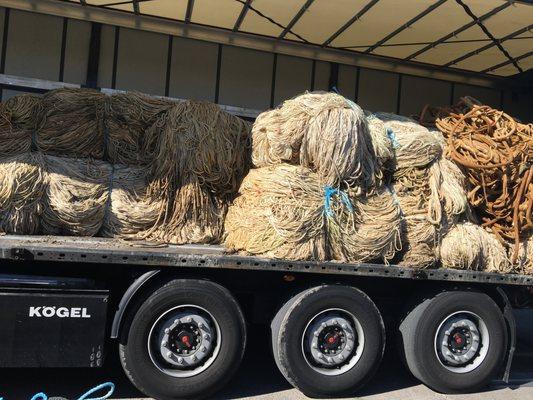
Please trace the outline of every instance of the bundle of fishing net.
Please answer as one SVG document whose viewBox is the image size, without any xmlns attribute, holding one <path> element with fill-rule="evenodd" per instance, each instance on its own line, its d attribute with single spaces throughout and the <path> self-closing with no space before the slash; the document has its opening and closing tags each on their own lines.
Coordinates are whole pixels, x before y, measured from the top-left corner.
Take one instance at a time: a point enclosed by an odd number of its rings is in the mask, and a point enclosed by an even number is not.
<svg viewBox="0 0 533 400">
<path fill-rule="evenodd" d="M 35 131 L 37 123 L 37 118 L 41 105 L 40 98 L 34 95 L 25 94 L 13 97 L 4 102 L 0 103 L 0 156 L 11 156 L 27 152 L 29 152 L 32 146 L 32 137 Z"/>
<path fill-rule="evenodd" d="M 363 193 L 371 191 L 381 175 L 375 153 L 382 153 L 381 149 L 376 150 L 373 145 L 379 145 L 380 141 L 373 144 L 363 110 L 354 103 L 336 93 L 306 93 L 286 101 L 277 109 L 262 113 L 255 122 L 252 131 L 253 146 L 252 159 L 254 166 L 261 167 L 282 163 L 298 165 L 309 168 L 316 173 L 323 184 L 336 187 L 344 183 Z"/>
<path fill-rule="evenodd" d="M 438 225 L 432 222 L 429 213 L 428 198 L 430 194 L 429 186 L 423 186 L 417 189 L 402 187 L 395 183 L 395 194 L 402 213 L 401 226 L 401 233 L 402 249 L 393 263 L 403 266 L 419 268 L 425 268 L 434 266 L 438 259 L 438 250 L 440 234 Z"/>
<path fill-rule="evenodd" d="M 154 160 L 152 152 L 146 142 L 145 134 L 151 128 L 156 131 L 160 131 L 165 120 L 154 126 L 158 122 L 158 117 L 175 104 L 175 102 L 165 99 L 148 96 L 137 92 L 127 92 L 110 95 L 105 101 L 105 129 L 107 145 L 107 157 L 110 162 L 115 164 L 142 165 L 150 164 Z"/>
<path fill-rule="evenodd" d="M 88 89 L 59 89 L 48 92 L 42 97 L 36 136 L 35 140 L 38 150 L 46 154 L 74 157 L 89 157 L 100 159 L 104 158 L 104 141 L 103 120 L 105 95 L 97 91 Z"/>
<path fill-rule="evenodd" d="M 483 270 L 488 272 L 505 273 L 509 273 L 513 269 L 505 248 L 494 235 L 488 232 L 480 226 L 468 222 L 464 222 L 456 225 L 450 229 L 443 238 L 440 248 L 440 254 L 442 266 L 446 268 L 473 270 Z"/>
<path fill-rule="evenodd" d="M 188 243 L 213 243 L 220 242 L 223 232 L 224 220 L 228 203 L 236 194 L 243 177 L 248 171 L 250 164 L 250 126 L 246 121 L 222 111 L 217 105 L 207 102 L 185 101 L 175 104 L 159 115 L 151 128 L 146 132 L 144 146 L 147 154 L 152 154 L 153 160 L 150 166 L 150 182 L 148 194 L 154 198 L 158 197 L 166 204 L 159 215 L 157 227 L 152 233 L 152 237 L 158 240 L 177 244 Z"/>
<path fill-rule="evenodd" d="M 374 124 L 383 124 L 386 128 L 388 137 L 391 139 L 394 152 L 395 168 L 399 169 L 421 167 L 425 167 L 442 156 L 442 146 L 438 138 L 426 128 L 409 118 L 393 114 L 381 112 L 377 112 L 369 119 L 369 123 Z"/>
<path fill-rule="evenodd" d="M 465 215 L 469 209 L 464 188 L 464 177 L 459 169 L 452 163 L 442 158 L 443 148 L 442 138 L 409 118 L 386 113 L 376 113 L 367 116 L 370 130 L 380 133 L 380 137 L 387 136 L 392 143 L 393 187 L 402 212 L 402 254 L 395 260 L 401 265 L 416 267 L 430 267 L 438 261 L 438 248 L 442 233 Z"/>
<path fill-rule="evenodd" d="M 40 227 L 40 217 L 43 209 L 42 202 L 46 183 L 46 179 L 42 168 L 43 160 L 41 155 L 34 153 L 26 153 L 0 159 L 0 232 L 5 233 L 30 235 L 39 233 Z"/>
<path fill-rule="evenodd" d="M 46 192 L 43 201 L 42 225 L 43 233 L 54 235 L 94 236 L 100 231 L 108 205 L 108 201 L 112 168 L 110 164 L 102 161 L 91 159 L 79 159 L 63 158 L 52 156 L 45 156 L 45 167 L 47 178 Z"/>
<path fill-rule="evenodd" d="M 243 178 L 250 166 L 250 124 L 242 119 L 225 112 L 216 104 L 198 101 L 185 101 L 176 104 L 160 115 L 157 122 L 146 132 L 145 150 L 153 155 L 151 166 L 152 179 L 161 181 L 164 190 L 168 185 L 173 190 L 179 185 L 197 181 L 201 187 L 224 198 L 230 198 L 235 195 Z"/>
<path fill-rule="evenodd" d="M 106 237 L 115 237 L 135 239 L 144 239 L 150 237 L 160 222 L 160 217 L 167 206 L 164 200 L 159 196 L 151 196 L 148 192 L 150 182 L 147 169 L 143 167 L 122 165 L 118 164 L 113 167 L 110 187 L 111 191 L 100 234 Z"/>
<path fill-rule="evenodd" d="M 259 256 L 297 260 L 337 260 L 351 262 L 377 260 L 384 261 L 392 257 L 399 246 L 399 235 L 400 213 L 391 194 L 384 190 L 360 202 L 352 193 L 322 185 L 318 175 L 306 168 L 287 164 L 256 169 L 252 169 L 241 185 L 240 194 L 229 208 L 225 228 L 226 233 L 225 244 L 229 249 Z"/>
<path fill-rule="evenodd" d="M 220 242 L 223 236 L 224 224 L 228 203 L 202 186 L 198 180 L 193 177 L 188 181 L 183 181 L 169 199 L 165 194 L 162 198 L 167 207 L 159 217 L 158 225 L 150 234 L 150 239 L 172 244 L 201 243 L 207 244 Z"/>
<path fill-rule="evenodd" d="M 377 190 L 375 194 L 360 198 L 352 190 L 348 190 L 346 199 L 342 197 L 344 193 L 333 189 L 341 198 L 342 202 L 337 201 L 329 212 L 326 207 L 326 216 L 328 239 L 332 259 L 347 262 L 365 262 L 374 261 L 388 263 L 402 247 L 401 238 L 401 212 L 399 204 L 389 189 L 385 187 Z"/>
</svg>

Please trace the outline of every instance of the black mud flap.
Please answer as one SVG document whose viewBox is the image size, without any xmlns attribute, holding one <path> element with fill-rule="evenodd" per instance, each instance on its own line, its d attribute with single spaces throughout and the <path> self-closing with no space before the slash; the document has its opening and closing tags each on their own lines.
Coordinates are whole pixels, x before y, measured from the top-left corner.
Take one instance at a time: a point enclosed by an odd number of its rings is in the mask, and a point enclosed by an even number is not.
<svg viewBox="0 0 533 400">
<path fill-rule="evenodd" d="M 99 367 L 103 364 L 108 296 L 107 291 L 95 290 L 75 291 L 71 290 L 19 289 L 0 291 L 0 363 L 0 367 Z"/>
</svg>

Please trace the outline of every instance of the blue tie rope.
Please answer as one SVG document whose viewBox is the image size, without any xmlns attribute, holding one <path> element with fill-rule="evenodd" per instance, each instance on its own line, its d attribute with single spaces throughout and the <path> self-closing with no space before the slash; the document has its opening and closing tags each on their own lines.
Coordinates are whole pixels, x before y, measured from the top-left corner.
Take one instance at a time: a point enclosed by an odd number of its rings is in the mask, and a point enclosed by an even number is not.
<svg viewBox="0 0 533 400">
<path fill-rule="evenodd" d="M 331 209 L 331 200 L 333 196 L 338 196 L 342 202 L 343 202 L 350 212 L 353 212 L 353 207 L 348 195 L 346 192 L 329 186 L 324 186 L 324 214 L 329 217 L 333 216 L 333 212 Z"/>
<path fill-rule="evenodd" d="M 115 389 L 115 385 L 111 382 L 107 382 L 107 383 L 102 384 L 95 387 L 87 392 L 81 396 L 78 400 L 105 400 L 109 398 L 113 394 Z M 90 398 L 88 397 L 99 391 L 104 390 L 104 389 L 108 389 L 108 391 L 104 396 L 95 398 Z"/>
<path fill-rule="evenodd" d="M 391 128 L 387 128 L 386 130 L 387 134 L 393 145 L 393 148 L 397 148 L 400 146 L 397 140 L 396 136 L 394 132 Z"/>
<path fill-rule="evenodd" d="M 114 392 L 115 386 L 112 382 L 108 382 L 97 386 L 91 389 L 76 400 L 105 400 L 112 396 Z M 33 396 L 30 400 L 48 400 L 48 396 L 44 393 L 41 392 Z M 108 392 L 103 396 L 94 398 L 89 396 L 104 389 L 108 389 Z M 2 397 L 0 400 L 4 400 Z"/>
</svg>

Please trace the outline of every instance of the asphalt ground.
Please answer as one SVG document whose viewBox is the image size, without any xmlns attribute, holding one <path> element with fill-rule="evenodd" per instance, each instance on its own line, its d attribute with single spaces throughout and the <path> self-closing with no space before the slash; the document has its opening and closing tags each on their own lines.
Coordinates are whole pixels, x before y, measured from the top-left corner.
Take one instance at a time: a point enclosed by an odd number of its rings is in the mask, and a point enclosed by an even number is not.
<svg viewBox="0 0 533 400">
<path fill-rule="evenodd" d="M 372 381 L 359 393 L 357 398 L 367 400 L 439 400 L 444 399 L 487 400 L 518 400 L 533 399 L 533 311 L 517 313 L 519 342 L 509 384 L 497 381 L 480 393 L 454 396 L 435 393 L 421 384 L 410 375 L 397 356 L 394 348 L 388 347 L 384 359 L 378 372 Z M 53 369 L 49 370 L 29 369 L 10 369 L 0 370 L 0 395 L 6 400 L 29 400 L 35 393 L 43 391 L 50 396 L 62 396 L 72 400 L 76 399 L 86 390 L 102 382 L 111 381 L 117 385 L 113 399 L 146 399 L 129 382 L 122 371 L 115 348 L 109 354 L 103 369 Z M 266 327 L 252 327 L 244 361 L 235 378 L 218 394 L 213 399 L 221 399 L 287 400 L 307 398 L 287 383 L 277 369 L 270 353 L 269 344 L 269 337 Z"/>
</svg>

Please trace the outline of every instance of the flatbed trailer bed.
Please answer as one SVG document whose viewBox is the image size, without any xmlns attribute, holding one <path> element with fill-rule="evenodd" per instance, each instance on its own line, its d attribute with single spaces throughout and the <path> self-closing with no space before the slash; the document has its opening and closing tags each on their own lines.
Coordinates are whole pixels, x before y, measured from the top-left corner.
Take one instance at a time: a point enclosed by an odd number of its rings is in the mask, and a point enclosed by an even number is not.
<svg viewBox="0 0 533 400">
<path fill-rule="evenodd" d="M 357 264 L 336 262 L 297 261 L 228 254 L 222 246 L 216 245 L 161 245 L 148 242 L 89 237 L 36 236 L 0 235 L 0 259 L 9 260 L 97 263 L 164 267 L 226 269 L 234 269 L 256 271 L 272 271 L 376 277 L 383 277 L 403 279 L 443 281 L 508 285 L 520 285 L 533 286 L 533 276 L 438 268 L 421 269 L 392 265 L 361 263 Z"/>
</svg>

